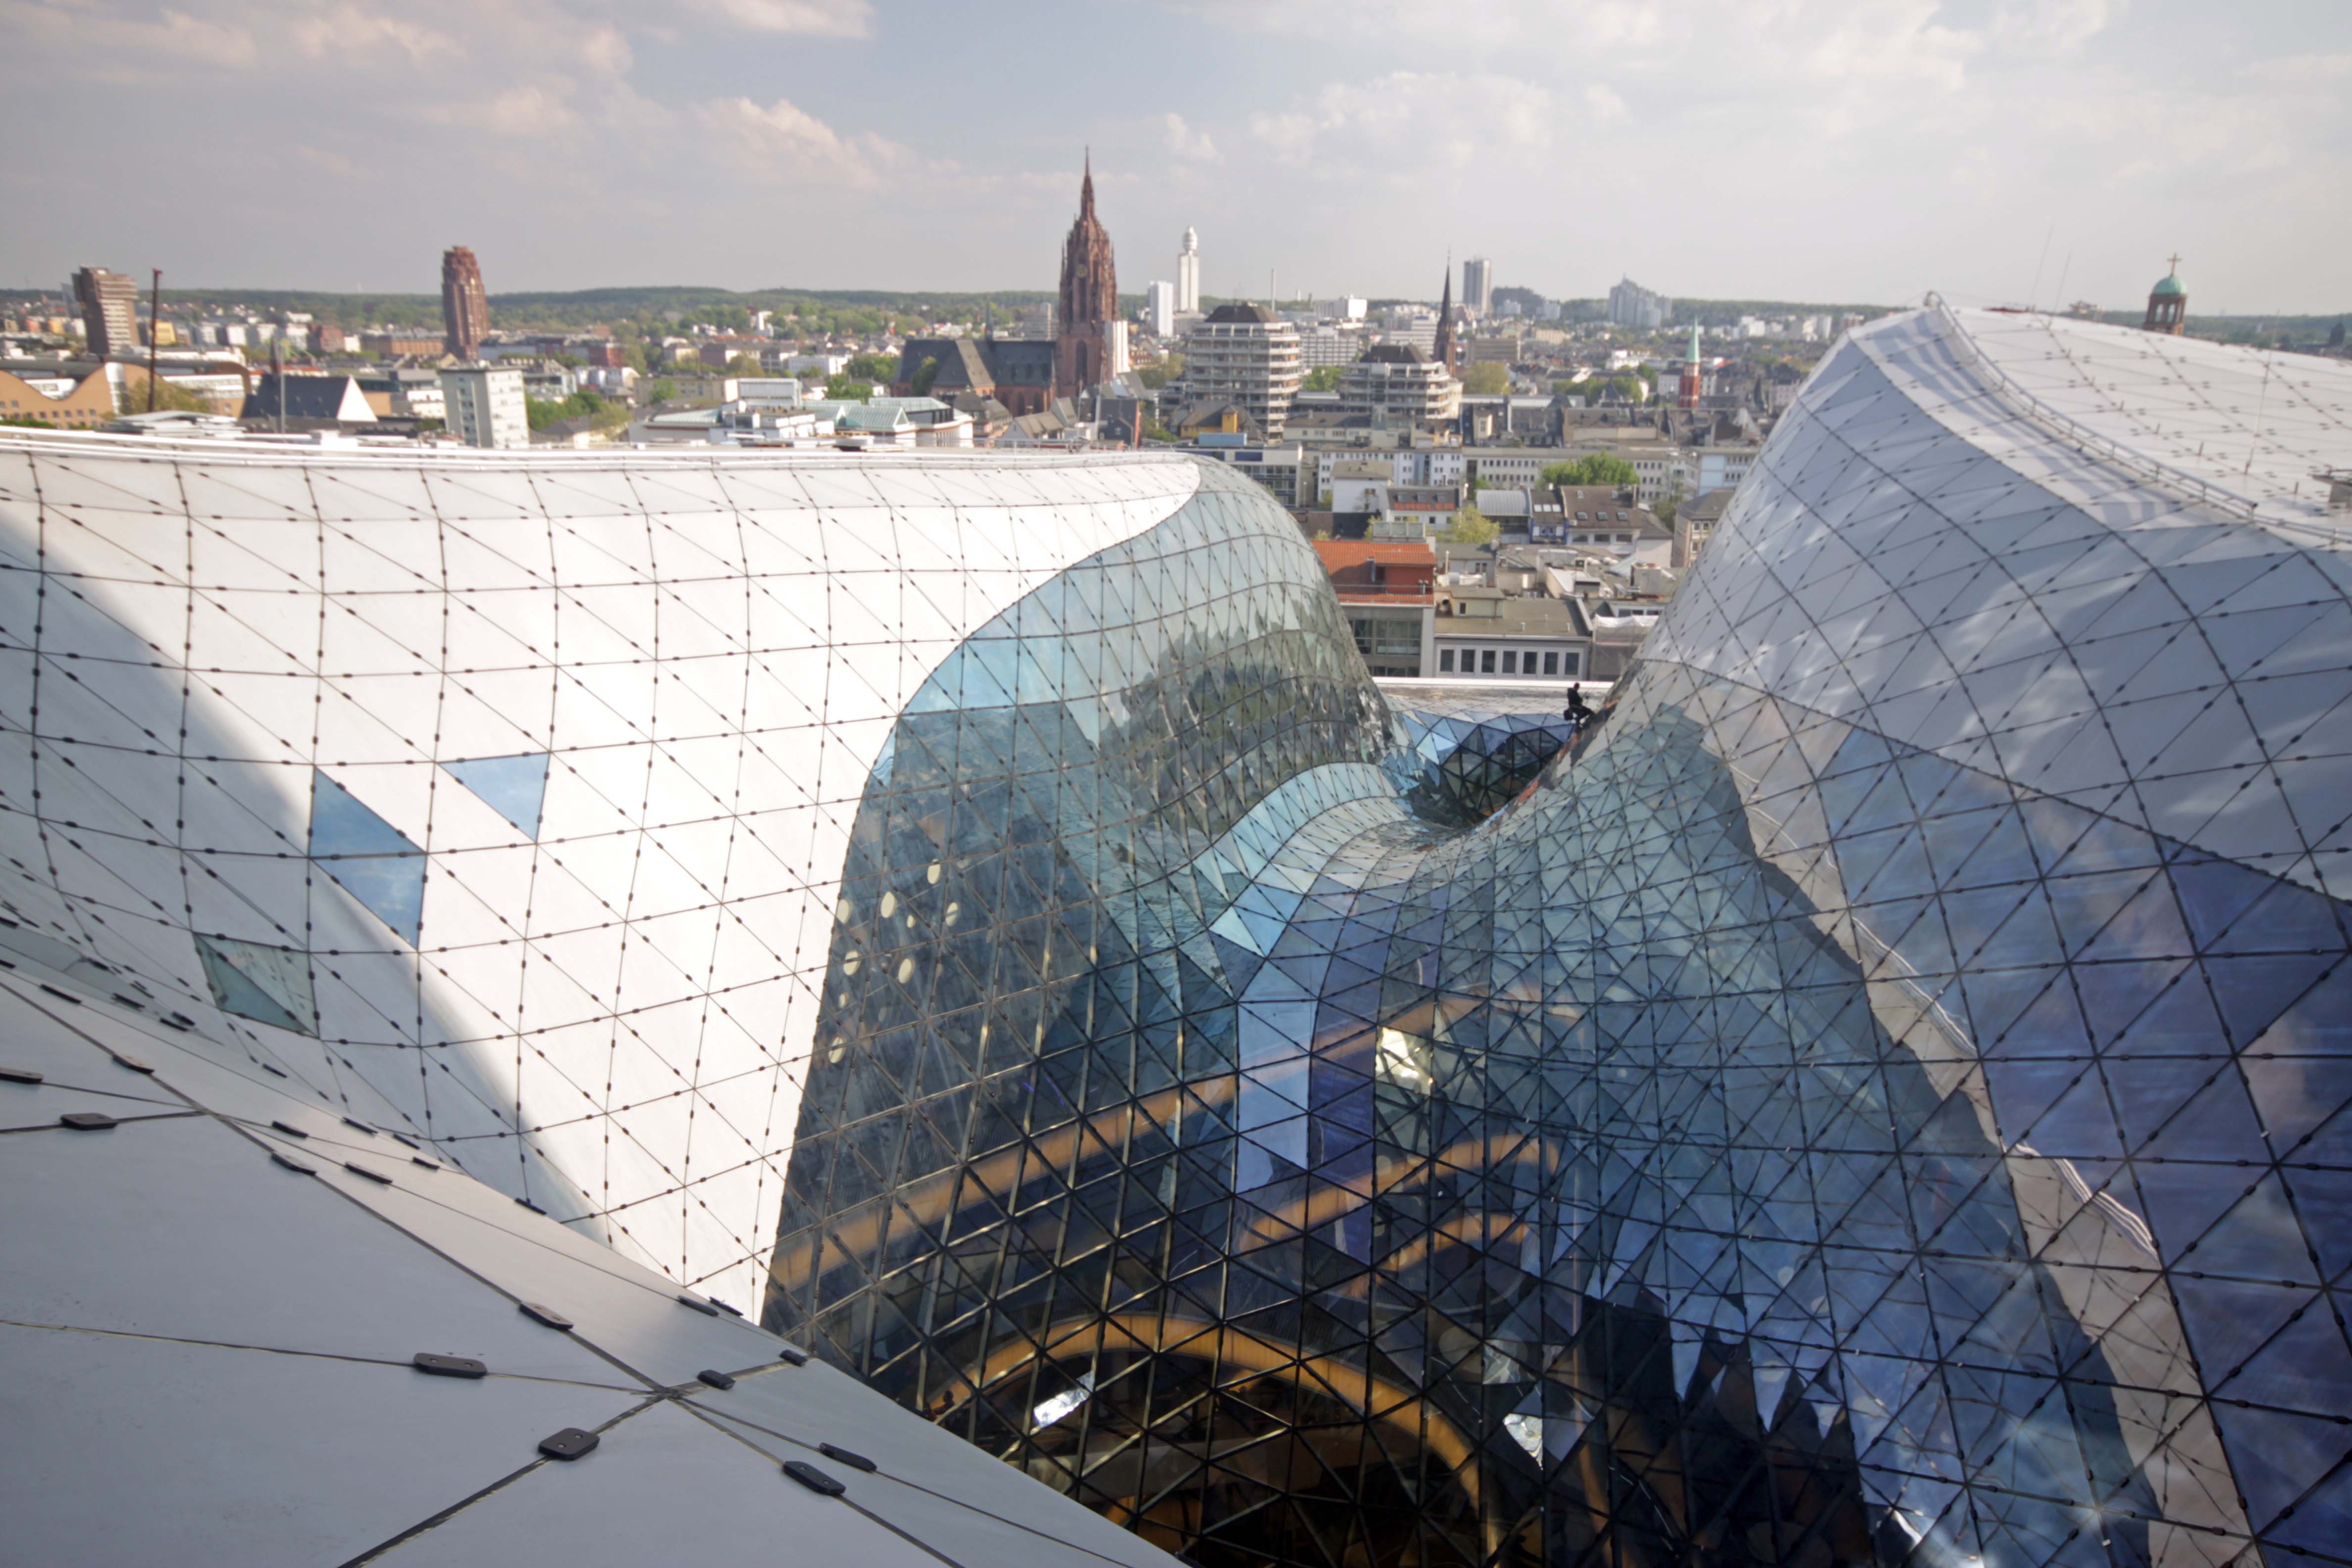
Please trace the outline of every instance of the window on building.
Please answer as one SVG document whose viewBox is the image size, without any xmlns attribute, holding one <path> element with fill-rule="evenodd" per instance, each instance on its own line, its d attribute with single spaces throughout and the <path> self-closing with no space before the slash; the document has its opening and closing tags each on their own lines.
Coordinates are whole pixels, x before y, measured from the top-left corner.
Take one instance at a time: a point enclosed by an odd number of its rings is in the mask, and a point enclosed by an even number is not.
<svg viewBox="0 0 2352 1568">
<path fill-rule="evenodd" d="M 1486 649 L 1481 653 L 1481 673 L 1496 673 L 1496 650 Z"/>
<path fill-rule="evenodd" d="M 1557 651 L 1546 651 L 1543 656 L 1542 673 L 1547 676 L 1558 675 L 1559 656 Z"/>
<path fill-rule="evenodd" d="M 1441 672 L 1454 672 L 1455 657 L 1454 650 L 1449 648 L 1439 651 L 1439 668 Z"/>
<path fill-rule="evenodd" d="M 1517 673 L 1517 657 L 1516 650 L 1504 650 L 1502 654 L 1501 672 L 1505 674 Z"/>
<path fill-rule="evenodd" d="M 1571 651 L 1564 655 L 1564 666 L 1562 673 L 1568 678 L 1573 679 L 1579 678 L 1580 669 L 1580 652 Z"/>
</svg>

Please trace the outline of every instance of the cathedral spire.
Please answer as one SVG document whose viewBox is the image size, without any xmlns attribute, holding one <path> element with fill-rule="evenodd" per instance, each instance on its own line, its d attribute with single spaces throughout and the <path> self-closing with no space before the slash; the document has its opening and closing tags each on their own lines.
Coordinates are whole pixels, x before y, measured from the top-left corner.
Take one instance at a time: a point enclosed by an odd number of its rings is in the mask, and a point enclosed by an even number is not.
<svg viewBox="0 0 2352 1568">
<path fill-rule="evenodd" d="M 1082 183 L 1081 204 L 1081 216 L 1091 216 L 1094 212 L 1094 189 L 1092 185 L 1090 147 L 1086 151 L 1084 177 Z"/>
<path fill-rule="evenodd" d="M 1454 369 L 1454 349 L 1452 321 L 1452 306 L 1451 290 L 1452 267 L 1449 251 L 1442 292 L 1438 321 L 1434 339 L 1433 358 L 1451 374 Z"/>
</svg>

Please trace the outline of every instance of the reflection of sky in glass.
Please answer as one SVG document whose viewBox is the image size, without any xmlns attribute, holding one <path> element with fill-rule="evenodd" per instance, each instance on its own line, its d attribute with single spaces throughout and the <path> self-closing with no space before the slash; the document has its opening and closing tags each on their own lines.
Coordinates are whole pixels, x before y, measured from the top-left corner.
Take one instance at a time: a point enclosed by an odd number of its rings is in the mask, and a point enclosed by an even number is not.
<svg viewBox="0 0 2352 1568">
<path fill-rule="evenodd" d="M 425 859 L 415 845 L 322 771 L 314 770 L 310 853 L 331 877 L 414 947 L 420 934 Z"/>
</svg>

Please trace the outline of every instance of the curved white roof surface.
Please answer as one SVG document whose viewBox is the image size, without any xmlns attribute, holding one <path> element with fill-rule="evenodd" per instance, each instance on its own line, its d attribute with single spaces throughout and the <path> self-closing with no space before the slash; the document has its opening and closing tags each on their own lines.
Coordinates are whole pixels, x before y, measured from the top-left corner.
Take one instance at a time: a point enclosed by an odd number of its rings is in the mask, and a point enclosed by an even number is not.
<svg viewBox="0 0 2352 1568">
<path fill-rule="evenodd" d="M 2327 487 L 2314 472 L 2352 467 L 2352 363 L 2305 354 L 2264 352 L 2059 316 L 1987 310 L 1941 310 L 1894 321 L 1939 327 L 1998 399 L 2069 443 L 2110 444 L 2120 460 L 2151 468 L 2194 496 L 2251 510 L 2268 521 L 2313 523 L 2323 521 Z M 1984 417 L 1982 405 L 1963 397 L 1949 412 L 1963 418 Z"/>
</svg>

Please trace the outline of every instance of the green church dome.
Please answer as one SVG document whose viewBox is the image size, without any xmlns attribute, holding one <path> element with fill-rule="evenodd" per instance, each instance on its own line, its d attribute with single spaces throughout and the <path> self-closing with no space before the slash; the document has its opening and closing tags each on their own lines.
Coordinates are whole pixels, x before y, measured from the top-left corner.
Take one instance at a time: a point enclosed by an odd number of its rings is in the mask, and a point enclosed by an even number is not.
<svg viewBox="0 0 2352 1568">
<path fill-rule="evenodd" d="M 2185 297 L 2186 291 L 2185 287 L 2176 275 L 2168 275 L 2156 285 L 2152 291 L 2152 297 Z"/>
</svg>

